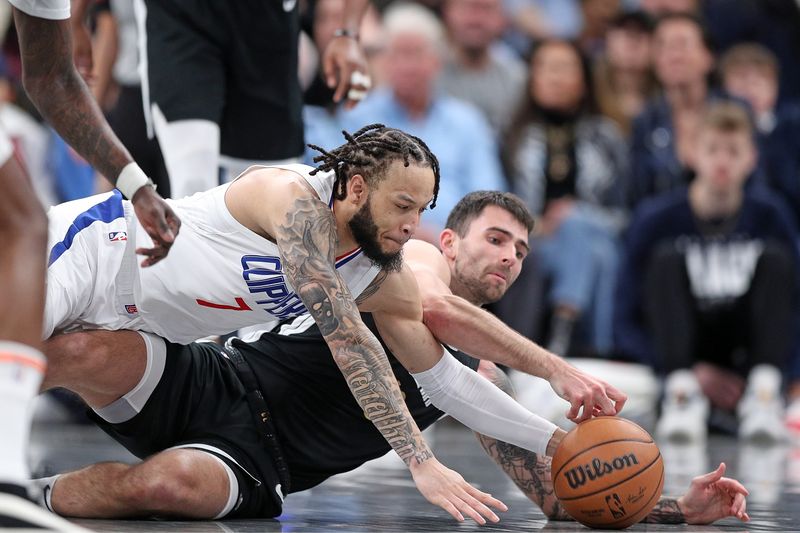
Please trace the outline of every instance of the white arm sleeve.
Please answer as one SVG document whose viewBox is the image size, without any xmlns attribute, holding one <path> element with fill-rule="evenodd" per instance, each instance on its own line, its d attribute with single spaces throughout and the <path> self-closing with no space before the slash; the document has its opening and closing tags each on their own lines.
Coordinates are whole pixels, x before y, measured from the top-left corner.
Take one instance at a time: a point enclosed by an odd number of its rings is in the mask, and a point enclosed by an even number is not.
<svg viewBox="0 0 800 533">
<path fill-rule="evenodd" d="M 465 366 L 444 348 L 444 354 L 440 361 L 429 370 L 412 375 L 422 390 L 436 407 L 453 417 L 477 432 L 540 454 L 545 454 L 547 445 L 557 426 L 530 412 L 481 375 Z"/>
</svg>

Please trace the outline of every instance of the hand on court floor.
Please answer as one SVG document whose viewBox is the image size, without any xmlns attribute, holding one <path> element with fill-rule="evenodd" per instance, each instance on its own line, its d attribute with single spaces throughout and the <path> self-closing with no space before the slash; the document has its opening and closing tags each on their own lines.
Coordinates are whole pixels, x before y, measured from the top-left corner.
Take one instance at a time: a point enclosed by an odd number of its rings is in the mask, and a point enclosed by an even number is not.
<svg viewBox="0 0 800 533">
<path fill-rule="evenodd" d="M 627 399 L 626 395 L 614 387 L 602 380 L 595 378 L 576 368 L 563 360 L 563 365 L 550 376 L 549 382 L 554 391 L 562 398 L 568 401 L 571 406 L 566 414 L 567 418 L 576 423 L 589 419 L 593 416 L 606 415 L 616 415 L 621 411 Z"/>
<path fill-rule="evenodd" d="M 709 524 L 717 520 L 732 516 L 744 522 L 750 521 L 750 517 L 746 512 L 746 497 L 749 493 L 743 485 L 734 479 L 723 477 L 726 469 L 725 463 L 721 463 L 715 471 L 693 478 L 688 491 L 678 500 L 678 504 L 688 524 Z"/>
<path fill-rule="evenodd" d="M 136 254 L 148 256 L 140 263 L 144 267 L 151 266 L 166 257 L 179 231 L 180 221 L 169 205 L 151 187 L 141 187 L 134 196 L 132 200 L 136 215 L 143 227 L 154 242 L 154 247 L 149 249 L 141 248 L 136 249 Z"/>
<path fill-rule="evenodd" d="M 355 106 L 363 97 L 370 86 L 353 83 L 353 79 L 364 79 L 364 77 L 358 78 L 353 77 L 353 72 L 366 73 L 368 69 L 366 59 L 362 49 L 355 38 L 348 36 L 341 36 L 331 40 L 325 50 L 323 58 L 323 69 L 326 82 L 330 88 L 336 88 L 333 99 L 336 104 L 347 97 L 345 107 L 349 109 Z M 350 98 L 351 90 L 362 98 Z"/>
<path fill-rule="evenodd" d="M 435 458 L 431 458 L 422 463 L 418 463 L 411 466 L 411 473 L 417 488 L 428 501 L 441 507 L 453 516 L 457 521 L 463 521 L 465 514 L 479 524 L 485 524 L 487 518 L 493 522 L 498 522 L 499 518 L 488 506 L 499 510 L 506 511 L 507 507 L 504 503 L 488 494 L 477 489 L 465 481 L 461 475 L 443 465 Z"/>
</svg>

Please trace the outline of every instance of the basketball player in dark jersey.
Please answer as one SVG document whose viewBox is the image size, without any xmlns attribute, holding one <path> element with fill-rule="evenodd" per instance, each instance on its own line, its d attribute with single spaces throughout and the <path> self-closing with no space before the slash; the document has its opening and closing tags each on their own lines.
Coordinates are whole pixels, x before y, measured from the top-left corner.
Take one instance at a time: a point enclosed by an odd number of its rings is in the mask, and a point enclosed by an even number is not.
<svg viewBox="0 0 800 533">
<path fill-rule="evenodd" d="M 278 516 L 284 494 L 311 488 L 333 475 L 350 470 L 391 450 L 387 441 L 366 418 L 353 397 L 313 321 L 301 317 L 252 343 L 233 341 L 225 349 L 212 344 L 166 345 L 143 356 L 137 332 L 95 332 L 64 335 L 51 342 L 53 364 L 46 386 L 65 386 L 80 393 L 95 409 L 95 418 L 103 429 L 146 462 L 134 466 L 112 463 L 93 465 L 79 471 L 36 481 L 44 502 L 52 511 L 69 516 L 106 517 L 165 515 L 201 518 Z M 441 240 L 450 267 L 440 275 L 455 295 L 476 306 L 500 297 L 519 272 L 514 262 L 525 253 L 531 217 L 517 199 L 510 194 L 478 192 L 467 196 L 455 209 Z M 664 523 L 708 523 L 730 515 L 746 521 L 745 490 L 737 481 L 723 477 L 723 465 L 715 471 L 695 479 L 686 495 L 679 499 L 663 498 L 646 520 Z M 548 457 L 480 435 L 481 444 L 531 500 L 551 519 L 568 519 L 553 494 Z M 430 404 L 414 378 L 392 355 L 388 356 L 411 413 L 421 429 L 435 422 L 444 413 Z M 454 356 L 466 367 L 480 372 L 510 393 L 509 381 L 495 366 L 455 351 Z M 195 469 L 189 454 L 201 450 L 214 454 L 224 470 Z M 504 283 L 488 283 L 485 272 L 506 272 Z M 409 263 L 422 262 L 422 253 L 412 253 Z M 128 365 L 138 365 L 138 374 L 125 371 Z M 365 322 L 375 331 L 370 315 L 364 315 Z"/>
<path fill-rule="evenodd" d="M 137 0 L 135 4 L 142 48 L 144 109 L 149 131 L 158 138 L 170 180 L 172 197 L 177 199 L 217 186 L 221 166 L 231 179 L 253 164 L 268 165 L 298 163 L 303 153 L 302 91 L 298 79 L 298 55 L 301 0 Z M 335 89 L 333 100 L 351 106 L 364 97 L 370 83 L 366 71 L 366 60 L 358 43 L 360 22 L 369 0 L 345 0 L 342 16 L 333 39 L 322 54 L 321 62 L 328 88 Z"/>
</svg>

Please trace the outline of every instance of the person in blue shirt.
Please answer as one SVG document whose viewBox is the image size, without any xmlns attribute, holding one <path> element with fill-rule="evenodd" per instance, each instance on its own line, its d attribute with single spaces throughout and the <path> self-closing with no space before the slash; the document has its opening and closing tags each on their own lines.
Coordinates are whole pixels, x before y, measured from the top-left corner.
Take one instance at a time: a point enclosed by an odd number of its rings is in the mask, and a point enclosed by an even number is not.
<svg viewBox="0 0 800 533">
<path fill-rule="evenodd" d="M 709 406 L 738 413 L 740 438 L 785 439 L 781 394 L 782 370 L 794 349 L 795 291 L 798 265 L 797 232 L 791 216 L 781 200 L 764 189 L 744 186 L 756 163 L 757 155 L 749 113 L 739 104 L 719 101 L 701 115 L 694 140 L 697 176 L 689 186 L 646 201 L 639 207 L 629 227 L 616 294 L 615 317 L 615 343 L 621 354 L 649 363 L 666 375 L 665 398 L 656 433 L 663 439 L 704 440 Z"/>
<path fill-rule="evenodd" d="M 470 104 L 445 95 L 435 86 L 441 69 L 445 47 L 443 27 L 436 17 L 423 7 L 411 4 L 391 6 L 385 13 L 384 23 L 388 40 L 386 54 L 386 86 L 376 89 L 353 110 L 342 114 L 344 129 L 360 128 L 365 124 L 376 122 L 399 128 L 425 140 L 439 158 L 442 178 L 437 208 L 425 214 L 416 237 L 432 240 L 445 225 L 447 214 L 464 195 L 475 190 L 506 190 L 506 185 L 491 127 L 478 109 Z"/>
</svg>

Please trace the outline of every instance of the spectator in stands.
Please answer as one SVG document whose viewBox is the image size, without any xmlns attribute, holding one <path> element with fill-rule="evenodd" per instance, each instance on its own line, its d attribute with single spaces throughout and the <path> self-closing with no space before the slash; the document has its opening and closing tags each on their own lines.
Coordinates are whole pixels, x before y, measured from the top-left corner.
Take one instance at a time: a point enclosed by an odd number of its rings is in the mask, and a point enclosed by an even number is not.
<svg viewBox="0 0 800 533">
<path fill-rule="evenodd" d="M 522 197 L 533 213 L 540 217 L 540 233 L 534 249 L 543 271 L 550 281 L 549 304 L 553 309 L 548 345 L 550 350 L 560 354 L 569 354 L 576 326 L 580 324 L 589 348 L 594 352 L 606 353 L 611 347 L 613 287 L 616 277 L 617 255 L 617 235 L 623 223 L 624 184 L 622 180 L 627 172 L 627 153 L 624 140 L 613 122 L 597 114 L 588 63 L 575 43 L 561 40 L 545 40 L 536 47 L 531 55 L 529 95 L 511 128 L 505 143 L 505 158 L 512 189 Z"/>
<path fill-rule="evenodd" d="M 663 88 L 664 94 L 647 105 L 642 114 L 634 120 L 632 138 L 630 202 L 634 205 L 646 197 L 679 188 L 690 181 L 693 163 L 691 159 L 694 131 L 699 117 L 708 100 L 720 96 L 711 90 L 708 78 L 714 66 L 714 59 L 711 44 L 701 22 L 691 14 L 667 14 L 658 20 L 654 31 L 653 58 L 656 76 Z"/>
<path fill-rule="evenodd" d="M 512 52 L 501 50 L 498 41 L 506 24 L 501 0 L 446 0 L 444 4 L 444 19 L 450 45 L 440 78 L 441 88 L 450 95 L 472 103 L 481 109 L 498 137 L 504 134 L 525 91 L 525 82 L 527 74 L 525 63 Z"/>
<path fill-rule="evenodd" d="M 640 11 L 622 13 L 611 24 L 606 36 L 605 53 L 596 60 L 593 70 L 599 108 L 602 113 L 616 122 L 625 135 L 629 135 L 633 119 L 642 112 L 646 103 L 656 96 L 657 84 L 651 66 L 652 31 L 653 27 L 652 18 Z"/>
<path fill-rule="evenodd" d="M 754 43 L 744 43 L 732 47 L 721 57 L 719 69 L 724 87 L 728 93 L 749 103 L 754 114 L 760 157 L 760 170 L 767 185 L 780 194 L 793 210 L 796 222 L 800 222 L 800 106 L 795 102 L 778 102 L 779 86 L 779 66 L 775 55 L 765 47 Z"/>
<path fill-rule="evenodd" d="M 652 16 L 657 17 L 674 13 L 696 13 L 699 7 L 698 0 L 640 0 L 640 8 Z"/>
<path fill-rule="evenodd" d="M 464 195 L 475 190 L 504 190 L 506 186 L 494 138 L 490 126 L 479 110 L 472 105 L 449 96 L 436 89 L 436 84 L 446 47 L 443 27 L 434 15 L 424 7 L 408 3 L 396 3 L 389 7 L 384 16 L 385 33 L 388 37 L 386 55 L 386 78 L 387 86 L 373 90 L 359 106 L 343 115 L 345 129 L 352 131 L 375 122 L 402 129 L 425 140 L 440 161 L 441 181 L 436 209 L 425 213 L 416 236 L 433 240 L 444 226 L 447 214 Z"/>
<path fill-rule="evenodd" d="M 604 52 L 606 44 L 606 35 L 612 21 L 619 15 L 621 0 L 581 0 L 580 4 L 583 23 L 582 30 L 576 39 L 583 50 L 593 61 Z"/>
<path fill-rule="evenodd" d="M 709 405 L 738 413 L 741 438 L 783 440 L 785 433 L 781 395 L 781 370 L 797 346 L 792 346 L 798 255 L 796 246 L 797 232 L 790 214 L 776 197 L 762 188 L 744 188 L 744 183 L 755 166 L 757 156 L 749 114 L 739 103 L 715 102 L 701 115 L 697 133 L 690 139 L 696 148 L 696 178 L 689 186 L 644 202 L 630 223 L 617 290 L 615 340 L 620 352 L 650 362 L 666 376 L 664 402 L 656 433 L 660 438 L 704 441 Z"/>
</svg>

